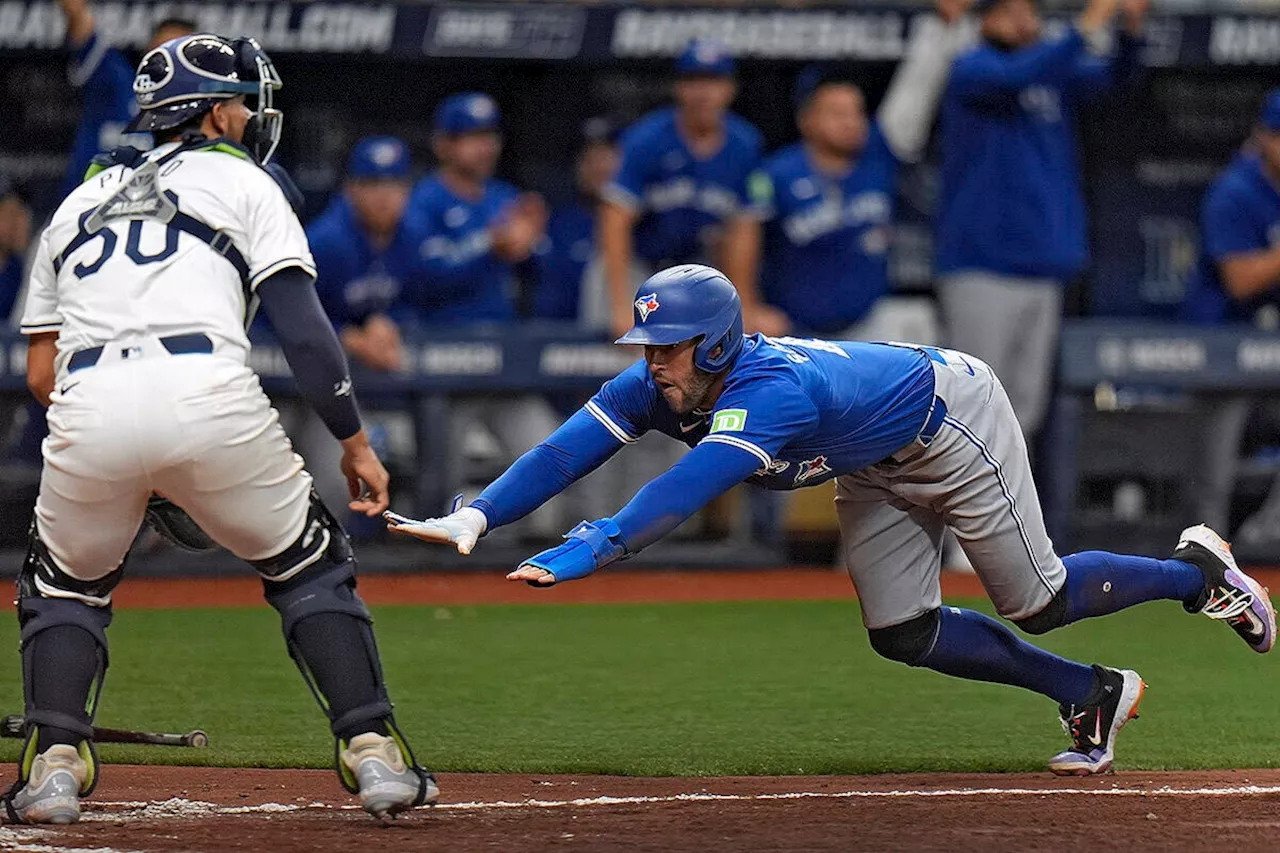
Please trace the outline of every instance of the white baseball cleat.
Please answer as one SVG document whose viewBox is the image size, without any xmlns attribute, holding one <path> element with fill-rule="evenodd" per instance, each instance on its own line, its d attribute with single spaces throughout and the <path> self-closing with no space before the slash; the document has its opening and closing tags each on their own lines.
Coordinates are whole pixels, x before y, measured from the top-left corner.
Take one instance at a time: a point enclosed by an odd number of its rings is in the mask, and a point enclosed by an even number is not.
<svg viewBox="0 0 1280 853">
<path fill-rule="evenodd" d="M 29 779 L 24 786 L 11 796 L 8 804 L 11 812 L 21 823 L 66 825 L 77 822 L 80 816 L 80 796 L 88 771 L 87 765 L 73 745 L 56 744 L 34 758 Z"/>
<path fill-rule="evenodd" d="M 372 815 L 383 820 L 417 805 L 434 804 L 440 794 L 434 778 L 428 774 L 423 777 L 406 763 L 394 739 L 374 733 L 367 733 L 354 736 L 340 758 L 355 777 L 359 790 L 358 794 L 362 807 Z"/>
<path fill-rule="evenodd" d="M 1189 612 L 1197 612 L 1230 625 L 1255 652 L 1265 653 L 1272 649 L 1276 640 L 1276 613 L 1267 589 L 1239 568 L 1226 541 L 1210 528 L 1202 524 L 1184 529 L 1172 558 L 1193 564 L 1202 571 L 1206 586 L 1197 600 L 1184 605 Z"/>
</svg>

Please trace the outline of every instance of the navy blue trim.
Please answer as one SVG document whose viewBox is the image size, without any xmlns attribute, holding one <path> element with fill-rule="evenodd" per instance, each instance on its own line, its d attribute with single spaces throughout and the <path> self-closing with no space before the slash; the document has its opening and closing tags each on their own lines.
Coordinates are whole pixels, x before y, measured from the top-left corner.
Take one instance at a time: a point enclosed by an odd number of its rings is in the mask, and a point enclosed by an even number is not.
<svg viewBox="0 0 1280 853">
<path fill-rule="evenodd" d="M 213 352 L 212 340 L 204 333 L 185 333 L 159 338 L 161 345 L 172 355 L 200 353 L 209 354 Z M 104 346 L 97 346 L 75 352 L 68 361 L 68 373 L 96 365 L 104 351 Z"/>
<path fill-rule="evenodd" d="M 945 423 L 955 429 L 979 450 L 984 459 L 994 470 L 1003 495 L 1008 503 L 1016 525 L 1033 568 L 1051 596 L 1058 592 L 1045 575 L 1040 565 L 1020 514 L 1017 509 L 1015 499 L 1004 475 L 1003 468 L 984 442 L 973 433 L 971 429 L 953 417 L 945 417 Z"/>
</svg>

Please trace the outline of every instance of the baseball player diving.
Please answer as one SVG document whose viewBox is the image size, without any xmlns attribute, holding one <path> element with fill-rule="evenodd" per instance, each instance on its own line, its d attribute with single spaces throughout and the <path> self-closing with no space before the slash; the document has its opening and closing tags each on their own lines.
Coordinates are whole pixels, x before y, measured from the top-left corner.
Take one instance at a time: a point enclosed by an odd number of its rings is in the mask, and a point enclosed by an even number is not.
<svg viewBox="0 0 1280 853">
<path fill-rule="evenodd" d="M 112 618 L 111 595 L 153 492 L 169 499 L 215 540 L 259 571 L 268 603 L 280 612 L 287 647 L 331 722 L 341 780 L 371 814 L 387 816 L 438 797 L 433 777 L 421 768 L 395 725 L 367 610 L 355 590 L 355 561 L 346 534 L 312 491 L 312 482 L 249 366 L 245 327 L 258 303 L 269 317 L 301 391 L 344 448 L 341 466 L 350 487 L 352 509 L 375 515 L 387 506 L 388 474 L 365 438 L 344 357 L 314 290 L 315 269 L 302 227 L 275 178 L 264 169 L 278 143 L 283 115 L 271 105 L 281 79 L 256 41 L 197 34 L 169 40 L 145 54 L 133 84 L 141 111 L 130 129 L 154 134 L 155 150 L 116 149 L 91 167 L 85 181 L 62 202 L 40 240 L 21 329 L 29 337 L 28 385 L 48 408 L 49 436 L 43 444 L 44 467 L 28 551 L 17 584 L 27 734 L 17 781 L 2 800 L 9 821 L 64 824 L 79 820 L 80 803 L 100 778 L 90 727 L 108 663 L 106 630 Z"/>
<path fill-rule="evenodd" d="M 1236 566 L 1226 542 L 1204 525 L 1185 529 L 1170 560 L 1091 551 L 1058 558 L 1046 533 L 1022 434 L 1002 384 L 985 363 L 960 352 L 906 344 L 837 342 L 744 335 L 737 291 L 723 274 L 706 266 L 686 265 L 663 270 L 642 284 L 634 302 L 634 326 L 617 342 L 644 346 L 644 359 L 616 376 L 544 442 L 523 456 L 469 505 L 441 518 L 416 521 L 386 512 L 390 529 L 433 542 L 450 542 L 466 555 L 486 532 L 523 516 L 651 429 L 688 444 L 691 450 L 611 517 L 576 525 L 563 544 L 529 558 L 506 577 L 541 586 L 582 578 L 655 542 L 716 496 L 744 481 L 769 489 L 794 489 L 837 479 L 836 504 L 850 572 L 873 648 L 884 657 L 957 677 L 1021 686 L 1057 701 L 1071 745 L 1048 762 L 1055 774 L 1104 773 L 1112 763 L 1117 731 L 1136 714 L 1145 686 L 1137 672 L 1069 661 L 1021 640 L 997 620 L 971 610 L 940 605 L 940 549 L 945 528 L 955 531 L 1000 615 L 1032 635 L 1157 598 L 1180 601 L 1188 611 L 1228 623 L 1255 652 L 1268 652 L 1275 643 L 1275 613 L 1263 588 Z"/>
</svg>

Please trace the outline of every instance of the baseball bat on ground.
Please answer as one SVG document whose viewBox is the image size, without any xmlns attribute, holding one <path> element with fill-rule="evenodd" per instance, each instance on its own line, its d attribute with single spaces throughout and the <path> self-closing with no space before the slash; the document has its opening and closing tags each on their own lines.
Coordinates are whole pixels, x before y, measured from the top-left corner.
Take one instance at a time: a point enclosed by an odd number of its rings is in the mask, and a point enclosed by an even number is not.
<svg viewBox="0 0 1280 853">
<path fill-rule="evenodd" d="M 202 748 L 208 746 L 208 736 L 203 730 L 195 730 L 182 734 L 163 733 L 94 727 L 93 738 L 96 743 L 127 743 Z M 25 734 L 25 718 L 21 715 L 9 715 L 0 720 L 0 738 L 22 738 Z"/>
</svg>

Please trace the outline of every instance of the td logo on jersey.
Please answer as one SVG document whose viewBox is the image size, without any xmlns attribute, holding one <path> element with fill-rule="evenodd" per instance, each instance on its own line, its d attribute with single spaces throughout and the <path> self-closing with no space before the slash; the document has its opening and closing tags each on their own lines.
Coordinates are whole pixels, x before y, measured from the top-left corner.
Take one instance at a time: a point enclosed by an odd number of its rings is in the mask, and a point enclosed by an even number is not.
<svg viewBox="0 0 1280 853">
<path fill-rule="evenodd" d="M 744 430 L 748 412 L 744 409 L 725 409 L 715 413 L 709 433 L 740 432 Z"/>
<path fill-rule="evenodd" d="M 640 317 L 640 322 L 645 322 L 650 314 L 658 309 L 660 305 L 655 292 L 647 295 L 643 295 L 636 299 L 634 304 Z"/>
</svg>

